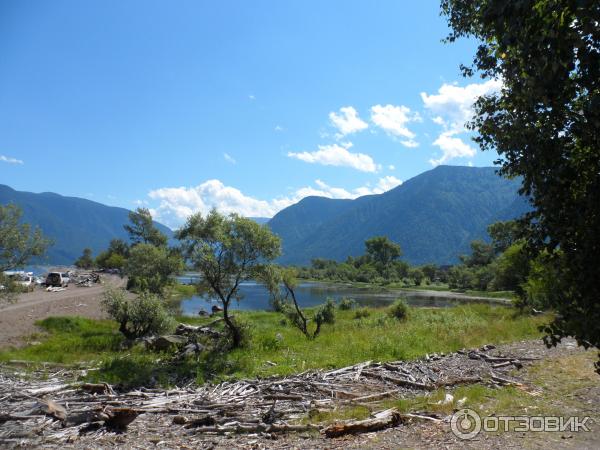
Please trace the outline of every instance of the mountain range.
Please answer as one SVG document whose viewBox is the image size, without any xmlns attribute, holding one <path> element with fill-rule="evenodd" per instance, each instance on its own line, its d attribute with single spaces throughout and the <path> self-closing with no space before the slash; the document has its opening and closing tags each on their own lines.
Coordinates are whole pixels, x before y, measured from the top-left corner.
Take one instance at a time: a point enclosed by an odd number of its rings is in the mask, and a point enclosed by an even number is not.
<svg viewBox="0 0 600 450">
<path fill-rule="evenodd" d="M 528 202 L 518 194 L 520 180 L 500 178 L 493 167 L 478 168 L 454 166 L 439 166 L 407 181 L 393 189 L 382 194 L 364 196 L 353 200 L 316 197 L 308 197 L 278 213 L 267 224 L 283 240 L 283 254 L 278 261 L 283 264 L 306 265 L 314 258 L 326 258 L 341 261 L 350 255 L 357 256 L 364 254 L 364 241 L 374 236 L 384 235 L 401 245 L 404 260 L 414 264 L 434 263 L 441 264 L 456 263 L 460 254 L 468 253 L 471 240 L 488 239 L 486 227 L 493 222 L 512 219 L 520 216 L 530 208 Z"/>
<path fill-rule="evenodd" d="M 123 208 L 107 206 L 97 202 L 75 197 L 68 197 L 49 192 L 41 193 L 34 193 L 17 191 L 5 185 L 0 185 L 0 204 L 5 205 L 11 203 L 18 205 L 23 211 L 23 221 L 41 229 L 44 235 L 52 239 L 53 243 L 49 248 L 44 259 L 36 262 L 60 265 L 70 265 L 81 255 L 84 248 L 90 247 L 95 255 L 107 248 L 111 239 L 116 238 L 128 240 L 128 235 L 122 226 L 129 222 L 128 215 L 130 211 Z M 171 239 L 173 234 L 172 230 L 161 224 L 154 224 Z"/>
<path fill-rule="evenodd" d="M 515 218 L 529 209 L 528 202 L 517 193 L 521 180 L 500 178 L 493 167 L 479 168 L 452 166 L 438 166 L 411 179 L 385 193 L 365 196 L 354 199 L 332 199 L 320 197 L 307 197 L 281 211 L 271 219 L 255 217 L 255 221 L 268 224 L 272 231 L 282 238 L 283 252 L 278 263 L 303 265 L 315 258 L 345 260 L 349 255 L 358 256 L 364 253 L 364 241 L 374 236 L 383 235 L 400 244 L 403 254 L 403 259 L 413 264 L 433 263 L 450 264 L 457 262 L 459 255 L 468 252 L 470 241 L 477 239 L 487 239 L 486 227 L 493 222 Z M 23 209 L 23 220 L 39 228 L 55 242 L 49 249 L 44 262 L 52 264 L 70 264 L 81 255 L 83 248 L 88 247 L 96 254 L 105 249 L 112 238 L 128 239 L 123 225 L 127 223 L 129 211 L 123 208 L 111 207 L 86 199 L 62 196 L 54 193 L 34 193 L 17 191 L 5 185 L 0 185 L 0 204 L 15 203 Z M 157 227 L 171 239 L 174 233 L 166 226 L 156 223 Z"/>
</svg>

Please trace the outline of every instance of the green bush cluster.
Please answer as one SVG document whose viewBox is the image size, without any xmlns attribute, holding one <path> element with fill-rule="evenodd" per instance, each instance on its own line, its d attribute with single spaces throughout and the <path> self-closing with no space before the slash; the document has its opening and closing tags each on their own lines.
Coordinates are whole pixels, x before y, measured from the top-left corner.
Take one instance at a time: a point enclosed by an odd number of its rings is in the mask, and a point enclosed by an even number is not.
<svg viewBox="0 0 600 450">
<path fill-rule="evenodd" d="M 403 320 L 407 318 L 409 309 L 408 305 L 406 303 L 403 299 L 397 299 L 389 308 L 388 312 L 389 316 L 399 320 Z"/>
</svg>

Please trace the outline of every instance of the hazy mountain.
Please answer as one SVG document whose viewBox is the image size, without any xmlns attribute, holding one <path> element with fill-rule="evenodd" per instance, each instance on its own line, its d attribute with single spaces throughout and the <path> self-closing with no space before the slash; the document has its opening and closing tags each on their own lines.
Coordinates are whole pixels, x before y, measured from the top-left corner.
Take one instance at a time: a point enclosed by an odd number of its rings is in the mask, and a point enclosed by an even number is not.
<svg viewBox="0 0 600 450">
<path fill-rule="evenodd" d="M 344 260 L 348 255 L 357 256 L 364 253 L 364 240 L 377 235 L 384 235 L 401 245 L 405 260 L 415 264 L 431 262 L 446 264 L 457 262 L 459 254 L 469 252 L 469 244 L 473 239 L 487 238 L 486 227 L 497 220 L 507 220 L 520 216 L 528 207 L 527 202 L 518 195 L 519 180 L 509 180 L 499 177 L 493 167 L 479 168 L 448 166 L 440 166 L 406 181 L 401 185 L 383 194 L 366 196 L 351 200 L 337 200 L 318 197 L 308 197 L 278 213 L 269 223 L 272 230 L 283 239 L 283 255 L 279 262 L 286 264 L 306 264 L 316 257 Z"/>
<path fill-rule="evenodd" d="M 14 203 L 23 209 L 23 221 L 40 227 L 45 235 L 53 239 L 54 245 L 49 248 L 44 262 L 51 264 L 71 264 L 81 255 L 83 248 L 88 247 L 92 249 L 95 255 L 107 247 L 110 240 L 116 238 L 127 240 L 128 236 L 123 227 L 128 221 L 129 210 L 123 208 L 111 207 L 86 199 L 62 196 L 54 193 L 34 193 L 17 191 L 5 185 L 0 185 L 0 204 Z M 157 227 L 171 239 L 173 232 L 163 225 L 156 223 Z"/>
</svg>

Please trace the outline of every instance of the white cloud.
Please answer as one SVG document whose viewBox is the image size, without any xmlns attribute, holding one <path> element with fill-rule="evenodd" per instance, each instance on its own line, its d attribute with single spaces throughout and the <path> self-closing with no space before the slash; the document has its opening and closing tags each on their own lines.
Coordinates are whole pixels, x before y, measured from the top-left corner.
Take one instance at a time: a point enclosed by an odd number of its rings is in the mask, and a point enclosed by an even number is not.
<svg viewBox="0 0 600 450">
<path fill-rule="evenodd" d="M 329 118 L 333 126 L 337 128 L 339 132 L 336 136 L 339 139 L 346 135 L 362 131 L 368 128 L 368 124 L 359 117 L 356 109 L 350 106 L 340 108 L 340 114 L 333 112 L 329 112 Z"/>
<path fill-rule="evenodd" d="M 158 206 L 150 209 L 154 218 L 171 227 L 176 228 L 182 225 L 189 216 L 198 212 L 206 215 L 213 207 L 225 214 L 234 212 L 247 217 L 271 217 L 281 210 L 309 196 L 318 196 L 339 199 L 352 199 L 365 195 L 382 193 L 402 183 L 401 181 L 391 175 L 379 179 L 375 187 L 367 185 L 349 190 L 343 188 L 331 186 L 320 180 L 315 180 L 315 186 L 307 186 L 299 188 L 288 195 L 269 200 L 262 200 L 246 195 L 236 188 L 224 185 L 221 181 L 215 179 L 207 181 L 195 187 L 162 188 L 151 191 L 148 196 L 153 200 L 158 202 Z"/>
<path fill-rule="evenodd" d="M 463 87 L 453 84 L 444 84 L 438 89 L 438 93 L 429 95 L 423 91 L 421 95 L 425 108 L 433 114 L 432 121 L 442 127 L 440 134 L 433 144 L 441 149 L 443 155 L 437 159 L 432 158 L 428 161 L 433 165 L 443 164 L 455 158 L 475 156 L 476 150 L 464 142 L 464 137 L 459 137 L 462 133 L 467 133 L 466 124 L 473 118 L 474 112 L 473 105 L 480 96 L 489 94 L 499 91 L 502 86 L 502 80 L 489 80 L 482 83 L 473 83 Z"/>
<path fill-rule="evenodd" d="M 251 94 L 249 96 L 248 94 L 248 99 L 252 101 L 256 99 L 255 95 Z"/>
<path fill-rule="evenodd" d="M 401 138 L 400 143 L 405 146 L 413 148 L 419 145 L 414 139 L 417 134 L 408 129 L 407 125 L 412 122 L 419 122 L 423 119 L 416 113 L 411 113 L 410 109 L 404 105 L 396 106 L 389 104 L 387 105 L 376 105 L 371 107 L 371 119 L 374 124 L 382 129 L 389 135 L 397 138 Z"/>
<path fill-rule="evenodd" d="M 236 160 L 231 156 L 227 153 L 223 153 L 224 159 L 228 162 L 232 164 L 236 164 Z"/>
<path fill-rule="evenodd" d="M 429 162 L 435 166 L 442 164 L 454 158 L 469 157 L 474 157 L 476 153 L 475 149 L 467 144 L 461 139 L 457 137 L 454 137 L 455 131 L 447 131 L 440 134 L 440 135 L 432 145 L 438 146 L 442 151 L 442 156 L 438 159 L 430 159 Z"/>
<path fill-rule="evenodd" d="M 378 168 L 371 156 L 361 153 L 353 153 L 347 150 L 352 147 L 352 143 L 346 143 L 327 145 L 322 145 L 318 146 L 319 150 L 311 152 L 299 152 L 301 153 L 289 152 L 287 155 L 292 158 L 298 159 L 310 163 L 325 165 L 350 167 L 360 171 L 369 172 L 376 172 Z"/>
<path fill-rule="evenodd" d="M 454 84 L 444 84 L 439 88 L 438 93 L 429 95 L 423 91 L 421 95 L 425 108 L 436 115 L 432 120 L 436 123 L 450 129 L 457 131 L 464 131 L 464 124 L 473 118 L 473 104 L 480 96 L 489 94 L 500 90 L 502 85 L 501 80 L 489 80 L 483 83 L 473 83 L 463 87 L 458 86 Z"/>
<path fill-rule="evenodd" d="M 390 165 L 389 164 L 388 169 L 393 171 L 394 169 L 395 171 L 395 167 L 394 165 Z"/>
<path fill-rule="evenodd" d="M 4 155 L 0 155 L 0 161 L 5 162 L 11 164 L 24 164 L 24 161 L 22 160 L 11 157 L 6 156 Z"/>
<path fill-rule="evenodd" d="M 393 176 L 385 176 L 378 181 L 375 193 L 381 193 L 392 189 L 402 184 L 402 181 L 397 178 Z"/>
<path fill-rule="evenodd" d="M 277 124 L 274 128 L 275 131 L 280 132 L 284 131 L 284 128 L 282 126 L 278 125 Z"/>
</svg>

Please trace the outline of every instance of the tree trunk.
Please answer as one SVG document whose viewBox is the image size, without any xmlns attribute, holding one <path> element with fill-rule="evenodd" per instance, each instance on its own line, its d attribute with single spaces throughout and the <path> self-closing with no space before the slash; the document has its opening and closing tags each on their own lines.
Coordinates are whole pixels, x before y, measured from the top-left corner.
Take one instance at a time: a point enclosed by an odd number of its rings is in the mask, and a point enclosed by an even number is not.
<svg viewBox="0 0 600 450">
<path fill-rule="evenodd" d="M 232 339 L 233 343 L 233 347 L 236 348 L 240 347 L 242 342 L 242 337 L 240 329 L 236 326 L 232 319 L 229 315 L 228 308 L 229 310 L 229 301 L 223 300 L 223 312 L 224 320 L 230 332 Z"/>
</svg>

